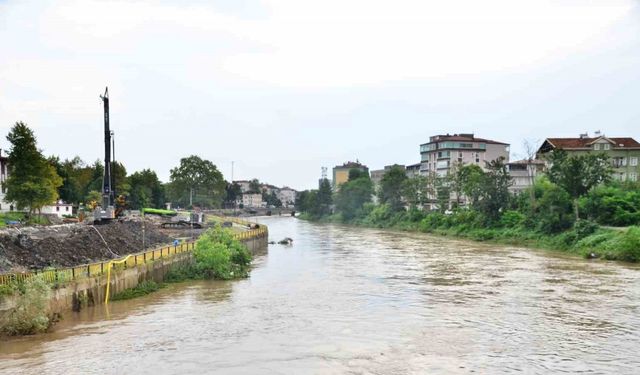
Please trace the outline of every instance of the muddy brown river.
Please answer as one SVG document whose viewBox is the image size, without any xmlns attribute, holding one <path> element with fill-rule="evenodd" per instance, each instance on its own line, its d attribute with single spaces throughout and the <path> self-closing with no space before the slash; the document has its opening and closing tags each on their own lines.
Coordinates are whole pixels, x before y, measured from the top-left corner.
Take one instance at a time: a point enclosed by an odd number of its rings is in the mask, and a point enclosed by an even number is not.
<svg viewBox="0 0 640 375">
<path fill-rule="evenodd" d="M 0 374 L 471 374 L 523 373 L 528 374 L 586 373 L 591 374 L 640 374 L 640 267 L 618 263 L 589 261 L 548 252 L 461 241 L 425 235 L 307 223 L 291 218 L 260 219 L 269 226 L 272 239 L 293 237 L 294 246 L 271 245 L 268 254 L 257 258 L 249 279 L 227 282 L 218 281 L 175 284 L 147 297 L 95 307 L 76 314 L 68 313 L 51 333 L 0 342 Z"/>
</svg>

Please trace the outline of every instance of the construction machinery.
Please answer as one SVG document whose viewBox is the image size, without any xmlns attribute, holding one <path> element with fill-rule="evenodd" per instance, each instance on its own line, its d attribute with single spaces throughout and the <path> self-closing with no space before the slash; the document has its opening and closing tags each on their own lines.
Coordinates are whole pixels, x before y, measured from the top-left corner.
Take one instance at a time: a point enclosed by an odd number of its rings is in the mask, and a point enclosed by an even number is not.
<svg viewBox="0 0 640 375">
<path fill-rule="evenodd" d="M 104 116 L 104 143 L 105 149 L 104 166 L 104 170 L 102 188 L 102 197 L 101 204 L 94 208 L 94 222 L 100 222 L 114 219 L 116 216 L 116 208 L 114 207 L 116 198 L 112 173 L 111 174 L 112 158 L 111 146 L 112 136 L 109 125 L 109 102 L 108 87 L 106 87 L 104 95 L 99 96 L 103 100 Z"/>
</svg>

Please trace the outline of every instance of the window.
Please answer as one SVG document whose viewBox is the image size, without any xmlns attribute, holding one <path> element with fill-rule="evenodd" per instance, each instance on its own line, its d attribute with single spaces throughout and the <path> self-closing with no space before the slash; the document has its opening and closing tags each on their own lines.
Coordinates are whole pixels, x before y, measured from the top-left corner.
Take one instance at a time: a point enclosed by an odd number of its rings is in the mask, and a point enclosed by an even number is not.
<svg viewBox="0 0 640 375">
<path fill-rule="evenodd" d="M 595 144 L 594 146 L 594 150 L 600 150 L 600 144 Z"/>
<path fill-rule="evenodd" d="M 67 205 L 65 208 L 65 211 L 69 212 L 67 211 L 69 211 L 69 207 Z"/>
<path fill-rule="evenodd" d="M 633 172 L 634 173 L 629 173 L 629 180 L 631 181 L 635 181 L 633 182 L 637 181 L 638 176 L 637 173 Z"/>
<path fill-rule="evenodd" d="M 626 166 L 627 164 L 627 158 L 625 157 L 626 158 L 622 158 L 621 164 L 623 165 L 621 166 Z"/>
<path fill-rule="evenodd" d="M 630 166 L 637 166 L 638 164 L 638 157 L 630 157 Z"/>
<path fill-rule="evenodd" d="M 58 206 L 56 206 L 56 211 L 60 211 L 60 207 Z"/>
<path fill-rule="evenodd" d="M 610 144 L 604 144 L 603 147 L 604 150 L 610 150 Z"/>
</svg>

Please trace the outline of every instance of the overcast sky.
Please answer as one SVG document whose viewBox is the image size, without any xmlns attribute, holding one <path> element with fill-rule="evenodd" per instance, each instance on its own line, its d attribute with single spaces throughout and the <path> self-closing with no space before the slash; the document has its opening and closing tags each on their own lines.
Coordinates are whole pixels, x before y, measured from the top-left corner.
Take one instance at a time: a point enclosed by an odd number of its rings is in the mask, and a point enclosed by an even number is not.
<svg viewBox="0 0 640 375">
<path fill-rule="evenodd" d="M 6 133 L 17 120 L 31 125 L 45 154 L 69 158 L 77 155 L 90 163 L 103 155 L 101 93 L 108 84 L 111 100 L 111 124 L 116 136 L 116 156 L 131 172 L 151 167 L 164 182 L 182 157 L 194 154 L 213 161 L 229 180 L 231 176 L 231 161 L 235 161 L 235 179 L 253 178 L 298 189 L 315 187 L 322 168 L 357 159 L 374 169 L 393 163 L 410 164 L 419 162 L 419 145 L 435 134 L 473 132 L 478 136 L 512 143 L 512 159 L 523 156 L 523 140 L 540 141 L 547 137 L 566 137 L 599 130 L 610 136 L 631 136 L 640 140 L 640 3 L 636 0 L 467 0 L 427 1 L 326 0 L 102 1 L 0 1 L 0 148 L 7 149 Z"/>
</svg>

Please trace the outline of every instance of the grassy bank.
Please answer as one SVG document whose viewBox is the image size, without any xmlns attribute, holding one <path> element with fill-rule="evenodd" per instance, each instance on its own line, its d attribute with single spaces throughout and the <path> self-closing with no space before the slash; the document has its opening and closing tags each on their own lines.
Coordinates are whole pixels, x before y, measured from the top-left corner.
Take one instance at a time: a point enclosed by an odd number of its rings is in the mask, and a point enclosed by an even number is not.
<svg viewBox="0 0 640 375">
<path fill-rule="evenodd" d="M 586 220 L 581 220 L 575 223 L 572 228 L 556 233 L 546 233 L 526 228 L 525 219 L 520 215 L 504 215 L 500 223 L 493 226 L 482 225 L 473 211 L 461 210 L 450 215 L 435 213 L 424 214 L 418 211 L 410 211 L 391 214 L 382 209 L 374 209 L 362 218 L 346 222 L 340 214 L 320 217 L 313 217 L 307 214 L 299 215 L 300 219 L 318 222 L 350 224 L 358 226 L 419 232 L 478 241 L 562 251 L 586 258 L 599 258 L 631 262 L 640 262 L 640 227 L 632 226 L 625 228 L 605 228 Z"/>
</svg>

